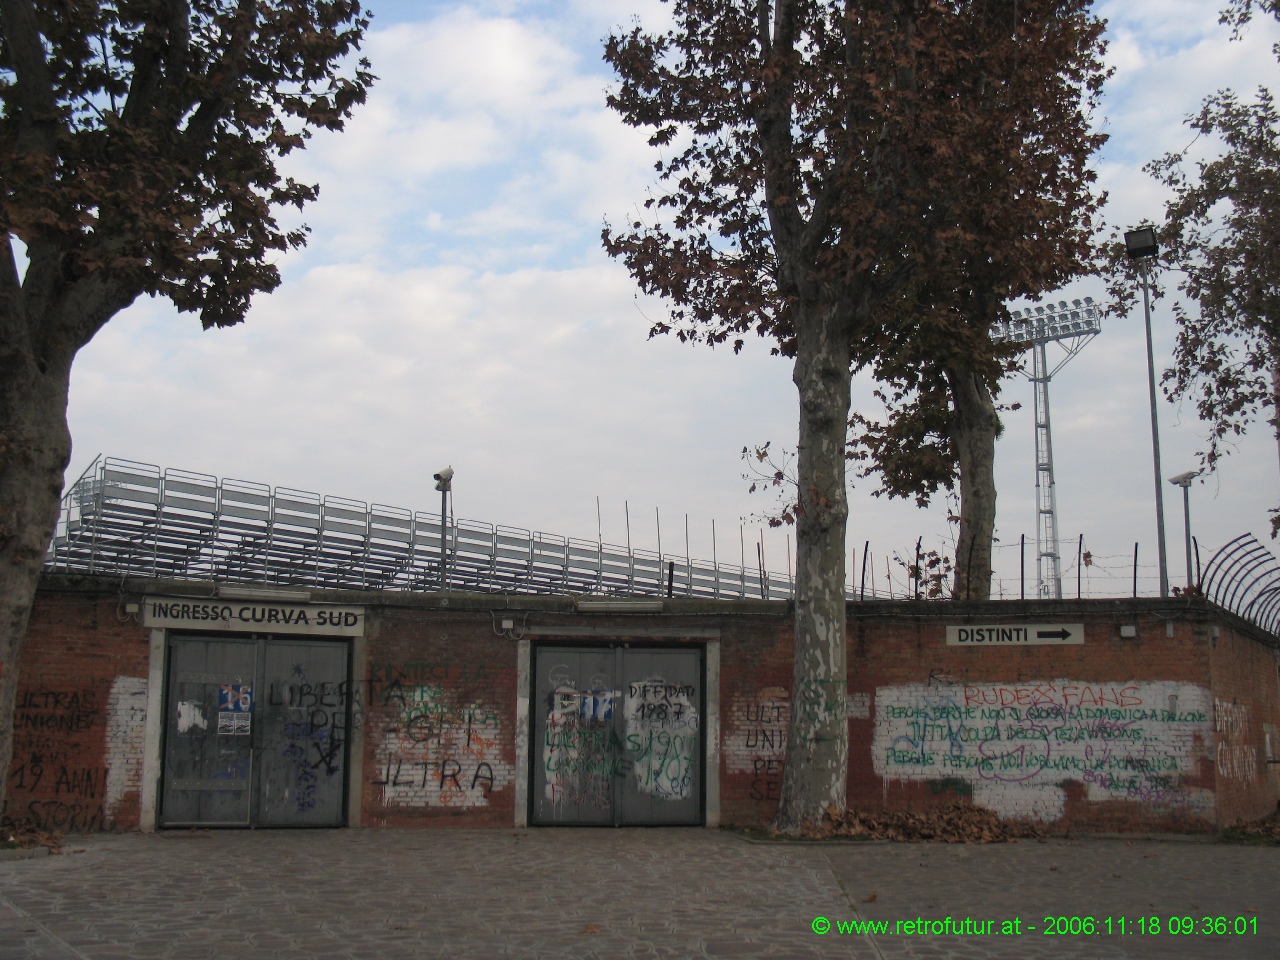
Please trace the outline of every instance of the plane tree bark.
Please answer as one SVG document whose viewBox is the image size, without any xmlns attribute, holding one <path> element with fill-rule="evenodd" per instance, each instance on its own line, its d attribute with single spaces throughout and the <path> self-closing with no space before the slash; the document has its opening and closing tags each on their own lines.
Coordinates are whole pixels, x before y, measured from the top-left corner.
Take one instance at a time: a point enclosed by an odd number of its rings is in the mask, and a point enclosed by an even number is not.
<svg viewBox="0 0 1280 960">
<path fill-rule="evenodd" d="M 302 147 L 315 129 L 339 130 L 372 81 L 366 61 L 348 62 L 368 23 L 357 0 L 252 2 L 248 0 L 143 0 L 126 4 L 40 0 L 0 0 L 0 762 L 0 810 L 11 759 L 19 658 L 45 552 L 55 529 L 71 443 L 66 416 L 71 371 L 76 355 L 111 318 L 144 294 L 169 298 L 181 311 L 199 312 L 204 328 L 227 326 L 243 321 L 252 296 L 281 283 L 271 255 L 304 244 L 306 229 L 282 229 L 274 214 L 281 205 L 304 206 L 318 191 L 279 173 L 278 158 Z"/>
</svg>

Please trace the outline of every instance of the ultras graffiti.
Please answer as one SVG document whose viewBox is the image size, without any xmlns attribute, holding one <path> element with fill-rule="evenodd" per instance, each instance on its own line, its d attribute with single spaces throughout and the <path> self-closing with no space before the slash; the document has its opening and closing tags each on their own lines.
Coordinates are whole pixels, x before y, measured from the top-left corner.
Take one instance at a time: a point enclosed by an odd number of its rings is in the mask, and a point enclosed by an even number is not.
<svg viewBox="0 0 1280 960">
<path fill-rule="evenodd" d="M 727 771 L 731 773 L 748 773 L 752 776 L 750 796 L 753 800 L 779 800 L 785 762 L 786 742 L 790 719 L 790 698 L 787 690 L 780 687 L 758 689 L 749 698 L 732 700 L 728 715 L 724 751 Z"/>
<path fill-rule="evenodd" d="M 1205 814 L 1212 808 L 1212 792 L 1188 782 L 1209 754 L 1211 697 L 1205 687 L 1171 682 L 1112 684 L 1061 679 L 1050 682 L 1027 681 L 1014 684 L 952 685 L 912 684 L 879 688 L 876 695 L 876 718 L 872 749 L 875 771 L 884 778 L 899 780 L 960 780 L 972 784 L 974 802 L 1007 816 L 1053 821 L 1063 815 L 1066 781 L 1082 782 L 1091 801 L 1119 800 L 1141 802 L 1184 814 Z"/>
<path fill-rule="evenodd" d="M 125 797 L 138 791 L 141 777 L 142 743 L 145 726 L 147 679 L 123 675 L 113 678 L 107 691 L 101 682 L 77 688 L 20 687 L 15 705 L 13 763 L 9 772 L 10 811 L 20 810 L 43 828 L 73 832 L 89 832 L 113 828 Z"/>
<path fill-rule="evenodd" d="M 630 764 L 623 758 L 625 748 L 616 735 L 613 722 L 614 708 L 620 692 L 609 689 L 603 675 L 596 676 L 586 685 L 589 689 L 579 691 L 573 678 L 568 676 L 564 668 L 552 668 L 557 688 L 550 693 L 542 748 L 546 798 L 556 805 L 583 805 L 603 809 L 612 805 L 612 778 L 624 776 Z"/>
<path fill-rule="evenodd" d="M 451 688 L 466 677 L 455 668 L 411 663 L 396 667 L 375 663 L 370 670 L 370 691 L 384 726 L 375 750 L 372 783 L 382 787 L 384 804 L 412 807 L 486 807 L 492 792 L 508 785 L 513 779 L 513 768 L 502 747 L 511 737 L 502 733 L 498 710 L 481 702 L 461 702 Z"/>
</svg>

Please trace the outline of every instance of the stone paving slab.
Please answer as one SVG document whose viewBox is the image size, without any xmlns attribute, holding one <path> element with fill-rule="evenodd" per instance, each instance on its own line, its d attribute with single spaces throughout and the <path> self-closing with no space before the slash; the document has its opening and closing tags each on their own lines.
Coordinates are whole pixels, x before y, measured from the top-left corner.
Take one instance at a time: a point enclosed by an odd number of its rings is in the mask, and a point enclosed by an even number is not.
<svg viewBox="0 0 1280 960">
<path fill-rule="evenodd" d="M 769 958 L 883 960 L 902 958 L 1267 958 L 1280 957 L 1280 848 L 1114 840 L 978 846 L 958 845 L 751 843 L 733 834 L 698 829 L 386 830 L 192 832 L 75 838 L 63 856 L 0 864 L 0 960 L 275 958 L 366 960 L 541 958 Z M 1044 936 L 1039 930 L 1045 916 L 1161 916 L 1163 926 L 1170 914 L 1257 917 L 1257 936 Z M 913 935 L 894 930 L 898 921 L 1021 919 L 1021 935 Z M 887 934 L 840 933 L 852 920 L 889 922 Z M 818 916 L 832 923 L 831 932 L 818 936 L 810 926 Z"/>
<path fill-rule="evenodd" d="M 55 937 L 3 937 L 1 960 L 131 957 L 188 958 L 248 956 L 278 958 L 451 958 L 485 960 L 510 957 L 619 958 L 875 958 L 870 945 L 814 936 L 807 926 L 815 913 L 847 915 L 848 906 L 820 850 L 793 845 L 753 846 L 727 834 L 703 830 L 395 830 L 208 832 L 92 838 L 68 846 L 85 852 L 0 866 L 0 897 Z"/>
</svg>

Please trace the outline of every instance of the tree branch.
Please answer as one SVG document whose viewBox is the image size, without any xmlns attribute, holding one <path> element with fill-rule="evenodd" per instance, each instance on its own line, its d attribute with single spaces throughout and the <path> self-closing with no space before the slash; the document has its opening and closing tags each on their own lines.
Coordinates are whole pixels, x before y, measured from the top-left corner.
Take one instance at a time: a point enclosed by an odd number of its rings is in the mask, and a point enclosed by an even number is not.
<svg viewBox="0 0 1280 960">
<path fill-rule="evenodd" d="M 794 167 L 794 146 L 791 128 L 791 105 L 794 99 L 794 66 L 789 62 L 794 56 L 796 25 L 795 0 L 777 0 L 771 43 L 767 32 L 760 37 L 761 49 L 768 52 L 764 65 L 765 105 L 754 114 L 765 166 L 764 181 L 767 214 L 775 238 L 780 265 L 792 284 L 798 279 L 794 274 L 798 241 L 804 229 L 804 219 L 800 213 Z M 767 27 L 767 17 L 760 17 L 760 27 Z"/>
<path fill-rule="evenodd" d="M 56 131 L 58 110 L 43 43 L 36 22 L 33 0 L 0 0 L 0 30 L 9 49 L 11 62 L 16 78 L 17 100 L 20 113 L 17 152 L 36 152 L 52 155 Z"/>
<path fill-rule="evenodd" d="M 208 71 L 217 81 L 213 94 L 202 101 L 189 121 L 182 135 L 183 146 L 191 153 L 201 152 L 211 139 L 218 123 L 231 100 L 234 87 L 241 77 L 243 56 L 248 42 L 248 38 L 256 21 L 255 0 L 240 0 L 234 28 L 227 41 L 225 54 L 221 61 Z"/>
</svg>

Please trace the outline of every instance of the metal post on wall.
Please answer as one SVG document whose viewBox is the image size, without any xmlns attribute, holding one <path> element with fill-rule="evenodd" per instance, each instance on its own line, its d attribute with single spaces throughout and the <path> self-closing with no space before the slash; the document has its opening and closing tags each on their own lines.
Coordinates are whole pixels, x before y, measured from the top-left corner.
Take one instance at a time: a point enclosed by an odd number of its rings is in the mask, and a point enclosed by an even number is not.
<svg viewBox="0 0 1280 960">
<path fill-rule="evenodd" d="M 914 571 L 915 585 L 913 595 L 913 599 L 919 600 L 921 597 L 921 569 L 920 565 L 921 559 L 921 554 L 922 536 L 918 538 L 915 550 L 915 562 L 913 570 Z"/>
<path fill-rule="evenodd" d="M 440 589 L 445 591 L 447 584 L 447 560 L 446 556 L 447 542 L 446 530 L 448 498 L 451 491 L 451 487 L 454 471 L 451 466 L 447 466 L 432 476 L 436 482 L 435 489 L 441 492 L 442 497 L 440 531 Z"/>
<path fill-rule="evenodd" d="M 1024 533 L 1020 538 L 1020 599 L 1025 600 L 1025 546 L 1026 538 Z"/>
<path fill-rule="evenodd" d="M 1080 599 L 1082 594 L 1082 566 L 1083 544 L 1083 534 L 1080 534 L 1078 543 L 1077 566 L 1077 599 Z"/>
<path fill-rule="evenodd" d="M 1133 564 L 1133 588 L 1132 594 L 1135 599 L 1138 594 L 1138 567 L 1139 543 L 1135 541 Z"/>
<path fill-rule="evenodd" d="M 869 549 L 869 540 L 864 542 L 864 549 L 862 563 L 860 592 L 859 599 L 865 599 L 865 592 L 867 568 Z"/>
</svg>

